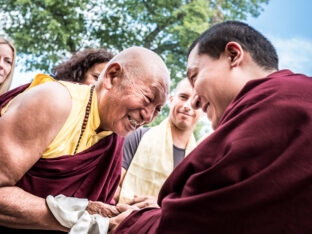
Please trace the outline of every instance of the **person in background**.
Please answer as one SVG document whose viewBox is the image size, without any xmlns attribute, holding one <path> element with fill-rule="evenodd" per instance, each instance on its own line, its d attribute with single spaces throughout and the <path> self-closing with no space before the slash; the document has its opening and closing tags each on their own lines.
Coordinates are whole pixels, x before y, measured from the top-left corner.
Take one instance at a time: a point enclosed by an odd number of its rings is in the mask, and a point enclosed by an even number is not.
<svg viewBox="0 0 312 234">
<path fill-rule="evenodd" d="M 312 233 L 311 219 L 312 215 L 312 130 L 312 78 L 302 74 L 296 74 L 288 70 L 278 70 L 278 57 L 273 46 L 263 35 L 243 22 L 227 21 L 213 26 L 202 34 L 192 43 L 188 54 L 187 75 L 195 91 L 192 101 L 193 108 L 201 108 L 212 122 L 215 131 L 198 145 L 180 164 L 171 174 L 162 187 L 158 197 L 159 208 L 151 208 L 134 211 L 127 217 L 131 211 L 127 210 L 115 217 L 110 218 L 110 227 L 115 234 L 130 233 L 159 233 L 164 234 L 168 233 L 261 234 L 265 233 L 284 234 L 307 234 Z"/>
<path fill-rule="evenodd" d="M 16 51 L 14 45 L 9 41 L 3 38 L 0 38 L 0 95 L 4 94 L 5 93 L 9 90 L 12 80 L 15 65 L 16 55 Z"/>
<path fill-rule="evenodd" d="M 202 113 L 201 110 L 194 110 L 191 106 L 192 88 L 187 78 L 178 83 L 174 95 L 170 96 L 169 101 L 170 111 L 169 116 L 157 126 L 150 128 L 140 128 L 125 138 L 123 153 L 122 174 L 120 185 L 121 189 L 120 195 L 120 199 L 114 198 L 121 203 L 137 204 L 140 208 L 153 202 L 153 197 L 157 197 L 160 189 L 163 183 L 173 170 L 184 158 L 188 154 L 196 147 L 196 142 L 193 133 L 195 127 Z"/>
<path fill-rule="evenodd" d="M 114 55 L 104 49 L 86 49 L 81 51 L 80 51 L 75 54 L 68 60 L 54 67 L 52 71 L 53 74 L 52 77 L 57 80 L 71 81 L 79 83 L 83 83 L 88 85 L 93 84 L 97 81 L 100 74 L 103 70 L 108 62 L 112 59 Z"/>
<path fill-rule="evenodd" d="M 19 229 L 30 229 L 49 230 L 67 231 L 77 224 L 70 218 L 79 216 L 74 214 L 77 210 L 76 202 L 83 201 L 82 213 L 96 213 L 110 217 L 120 212 L 111 204 L 120 179 L 123 141 L 122 137 L 142 126 L 151 122 L 165 104 L 169 89 L 169 71 L 160 57 L 150 50 L 140 47 L 132 47 L 121 52 L 107 64 L 101 74 L 99 80 L 93 85 L 83 85 L 71 82 L 57 81 L 49 76 L 42 74 L 37 75 L 30 86 L 25 85 L 0 96 L 0 227 L 0 233 L 17 233 Z M 75 197 L 72 212 L 65 216 L 71 220 L 64 222 L 59 219 L 60 215 L 52 208 L 60 207 L 62 215 L 71 202 L 67 202 L 69 197 Z M 59 206 L 55 205 L 60 194 L 66 195 Z M 56 199 L 44 199 L 48 196 Z"/>
</svg>

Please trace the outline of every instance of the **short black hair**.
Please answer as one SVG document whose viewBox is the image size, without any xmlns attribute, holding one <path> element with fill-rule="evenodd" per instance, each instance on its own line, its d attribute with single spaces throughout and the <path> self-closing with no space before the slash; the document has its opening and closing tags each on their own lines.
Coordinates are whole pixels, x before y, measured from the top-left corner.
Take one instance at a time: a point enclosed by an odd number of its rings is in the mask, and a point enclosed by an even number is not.
<svg viewBox="0 0 312 234">
<path fill-rule="evenodd" d="M 188 56 L 193 49 L 198 43 L 198 54 L 207 54 L 213 58 L 218 59 L 225 50 L 225 48 L 228 42 L 234 41 L 240 44 L 244 50 L 248 52 L 251 56 L 255 63 L 261 67 L 267 70 L 276 69 L 278 70 L 278 57 L 275 49 L 271 43 L 260 33 L 253 28 L 246 24 L 238 21 L 225 21 L 227 22 L 220 23 L 213 26 L 200 35 L 191 45 L 188 52 Z"/>
</svg>

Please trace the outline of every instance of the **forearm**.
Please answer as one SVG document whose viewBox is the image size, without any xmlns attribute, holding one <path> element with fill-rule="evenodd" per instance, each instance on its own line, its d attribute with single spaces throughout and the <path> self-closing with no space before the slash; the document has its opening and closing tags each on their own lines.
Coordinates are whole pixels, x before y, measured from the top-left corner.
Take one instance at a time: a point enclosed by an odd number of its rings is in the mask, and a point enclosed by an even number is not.
<svg viewBox="0 0 312 234">
<path fill-rule="evenodd" d="M 34 229 L 53 230 L 68 231 L 68 229 L 59 224 L 47 207 L 45 199 L 35 196 L 17 187 L 14 186 L 10 187 L 4 187 L 0 188 L 0 225 L 5 226 L 10 228 L 27 229 Z"/>
</svg>

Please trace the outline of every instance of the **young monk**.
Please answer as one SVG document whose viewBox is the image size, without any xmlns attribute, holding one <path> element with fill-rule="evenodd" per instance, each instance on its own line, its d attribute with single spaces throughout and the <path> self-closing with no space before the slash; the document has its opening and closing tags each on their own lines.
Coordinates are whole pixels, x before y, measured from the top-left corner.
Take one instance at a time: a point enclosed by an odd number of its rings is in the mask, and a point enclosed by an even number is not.
<svg viewBox="0 0 312 234">
<path fill-rule="evenodd" d="M 305 234 L 312 233 L 311 217 L 312 213 L 312 143 L 312 78 L 286 70 L 278 70 L 278 59 L 275 49 L 267 39 L 254 29 L 244 23 L 233 21 L 229 21 L 212 26 L 193 42 L 189 50 L 187 69 L 187 75 L 195 90 L 195 95 L 192 102 L 193 108 L 202 108 L 212 122 L 215 131 L 196 148 L 190 154 L 172 173 L 162 187 L 158 199 L 159 208 L 150 208 L 132 212 L 130 216 L 124 219 L 132 211 L 126 209 L 124 213 L 110 219 L 110 226 L 114 233 L 165 233 L 261 234 L 265 233 L 284 234 Z"/>
</svg>

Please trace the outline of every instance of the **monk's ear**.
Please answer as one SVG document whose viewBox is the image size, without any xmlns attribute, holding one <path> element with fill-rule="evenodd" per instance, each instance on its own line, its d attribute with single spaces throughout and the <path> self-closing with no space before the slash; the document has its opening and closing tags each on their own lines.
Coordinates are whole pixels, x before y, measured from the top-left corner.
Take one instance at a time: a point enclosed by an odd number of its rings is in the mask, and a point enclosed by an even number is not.
<svg viewBox="0 0 312 234">
<path fill-rule="evenodd" d="M 103 84 L 105 88 L 106 89 L 108 90 L 112 88 L 116 82 L 117 80 L 122 78 L 122 66 L 118 63 L 111 63 L 106 69 L 103 76 Z"/>
<path fill-rule="evenodd" d="M 239 43 L 235 42 L 228 42 L 225 48 L 225 53 L 228 58 L 231 67 L 235 67 L 240 65 L 243 59 L 244 55 L 244 51 Z"/>
</svg>

